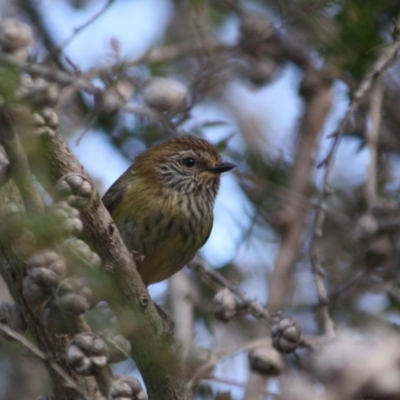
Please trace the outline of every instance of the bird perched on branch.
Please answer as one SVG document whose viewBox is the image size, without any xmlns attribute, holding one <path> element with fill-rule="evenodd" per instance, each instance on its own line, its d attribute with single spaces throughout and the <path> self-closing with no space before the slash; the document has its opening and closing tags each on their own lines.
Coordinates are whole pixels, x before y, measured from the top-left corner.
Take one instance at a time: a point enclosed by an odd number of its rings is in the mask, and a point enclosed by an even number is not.
<svg viewBox="0 0 400 400">
<path fill-rule="evenodd" d="M 199 248 L 208 240 L 213 224 L 213 206 L 219 187 L 221 174 L 234 168 L 234 164 L 223 162 L 217 151 L 209 142 L 193 136 L 184 136 L 167 140 L 151 148 L 137 157 L 134 163 L 110 188 L 104 196 L 103 201 L 114 220 L 128 249 L 144 256 L 144 260 L 138 268 L 145 285 L 149 285 L 166 279 L 181 269 L 192 259 Z"/>
</svg>

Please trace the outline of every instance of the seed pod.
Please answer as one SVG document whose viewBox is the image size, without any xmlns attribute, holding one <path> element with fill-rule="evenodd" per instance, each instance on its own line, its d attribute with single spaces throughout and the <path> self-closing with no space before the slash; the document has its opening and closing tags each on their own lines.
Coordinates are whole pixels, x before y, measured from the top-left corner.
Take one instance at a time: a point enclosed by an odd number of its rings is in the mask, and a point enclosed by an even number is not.
<svg viewBox="0 0 400 400">
<path fill-rule="evenodd" d="M 15 19 L 0 19 L 0 46 L 3 50 L 7 52 L 12 53 L 20 49 L 28 46 L 32 43 L 33 39 L 32 34 L 30 27 L 26 24 L 19 21 Z"/>
<path fill-rule="evenodd" d="M 122 102 L 126 103 L 132 96 L 135 90 L 134 86 L 127 80 L 120 80 L 115 83 L 113 89 L 118 97 L 120 98 Z"/>
<path fill-rule="evenodd" d="M 80 278 L 68 278 L 60 285 L 57 292 L 56 303 L 59 308 L 64 312 L 79 315 L 86 313 L 93 305 L 93 294 L 90 288 L 85 285 L 84 279 Z"/>
<path fill-rule="evenodd" d="M 269 376 L 274 376 L 280 374 L 284 368 L 284 363 L 281 354 L 277 350 L 272 347 L 266 346 L 262 347 L 259 347 L 251 351 L 248 356 L 250 366 L 251 370 L 256 372 L 262 375 Z"/>
<path fill-rule="evenodd" d="M 66 275 L 66 264 L 64 259 L 56 252 L 52 250 L 42 250 L 37 252 L 30 257 L 27 261 L 27 265 L 28 271 L 39 268 L 45 268 L 49 269 L 55 273 L 62 278 Z"/>
<path fill-rule="evenodd" d="M 95 105 L 102 113 L 106 113 L 111 114 L 117 112 L 121 107 L 125 105 L 132 96 L 134 92 L 134 88 L 130 82 L 121 80 L 111 86 L 107 87 L 107 90 L 100 92 L 95 95 Z"/>
<path fill-rule="evenodd" d="M 35 127 L 40 127 L 45 126 L 45 120 L 43 116 L 38 112 L 34 112 L 32 115 L 32 119 Z"/>
<path fill-rule="evenodd" d="M 296 350 L 300 343 L 302 334 L 300 326 L 297 322 L 287 318 L 284 318 L 277 323 L 272 326 L 271 333 L 274 347 L 279 351 L 283 353 L 290 353 Z"/>
<path fill-rule="evenodd" d="M 110 389 L 109 397 L 113 400 L 147 400 L 148 398 L 147 394 L 144 391 L 140 383 L 136 378 L 129 376 L 115 375 L 115 380 L 112 385 Z"/>
<path fill-rule="evenodd" d="M 29 275 L 30 275 L 31 279 L 40 286 L 43 286 L 48 288 L 57 286 L 60 280 L 58 276 L 52 271 L 46 268 L 36 268 L 31 271 Z"/>
<path fill-rule="evenodd" d="M 77 374 L 84 375 L 91 375 L 105 367 L 108 362 L 108 349 L 104 340 L 93 333 L 81 333 L 83 334 L 76 335 L 67 348 L 66 359 L 67 363 Z"/>
<path fill-rule="evenodd" d="M 16 332 L 22 334 L 24 333 L 27 327 L 26 323 L 22 315 L 16 305 L 8 302 L 2 302 L 0 305 L 0 323 L 7 325 L 11 329 Z M 0 331 L 0 335 L 3 339 L 10 340 L 14 340 L 14 339 L 2 331 Z"/>
<path fill-rule="evenodd" d="M 178 113 L 185 111 L 187 104 L 188 91 L 186 86 L 181 82 L 172 78 L 159 78 L 152 78 L 145 86 L 142 91 L 143 99 L 148 106 L 162 112 Z"/>
<path fill-rule="evenodd" d="M 243 12 L 240 16 L 240 24 L 239 31 L 240 29 L 239 45 L 243 51 L 259 56 L 263 54 L 263 50 L 269 40 L 271 40 L 275 34 L 275 29 L 272 22 L 265 16 L 252 12 Z"/>
<path fill-rule="evenodd" d="M 63 201 L 58 203 L 54 206 L 49 209 L 49 215 L 53 220 L 57 235 L 63 237 L 68 237 L 75 236 L 79 234 L 83 231 L 83 224 L 81 220 L 79 211 L 75 208 L 71 207 L 68 203 Z"/>
<path fill-rule="evenodd" d="M 71 314 L 80 315 L 86 313 L 91 307 L 91 303 L 88 301 L 86 296 L 81 296 L 76 293 L 69 293 L 65 294 L 58 299 L 57 304 L 62 312 L 71 313 Z M 90 294 L 91 296 L 91 291 Z"/>
<path fill-rule="evenodd" d="M 56 189 L 59 193 L 59 194 L 65 198 L 69 205 L 79 208 L 86 206 L 90 201 L 94 193 L 92 185 L 85 176 L 75 173 L 71 173 L 61 178 L 56 185 Z"/>
<path fill-rule="evenodd" d="M 249 55 L 243 59 L 244 63 L 239 64 L 238 72 L 244 79 L 248 80 L 252 83 L 257 86 L 261 86 L 266 84 L 271 81 L 279 68 L 279 64 L 274 60 L 270 58 L 266 57 L 256 57 Z"/>
<path fill-rule="evenodd" d="M 378 231 L 379 225 L 378 220 L 373 215 L 368 213 L 360 217 L 357 223 L 356 230 L 355 228 L 356 235 L 360 240 L 364 240 L 364 239 L 372 236 Z"/>
<path fill-rule="evenodd" d="M 235 296 L 229 289 L 225 288 L 218 292 L 215 296 L 213 300 L 214 309 L 214 313 L 218 319 L 224 322 L 228 322 L 229 320 L 233 318 L 237 310 Z"/>
<path fill-rule="evenodd" d="M 41 115 L 44 119 L 46 127 L 47 126 L 54 129 L 58 128 L 59 124 L 59 120 L 58 115 L 52 108 L 45 108 L 41 111 Z"/>
<path fill-rule="evenodd" d="M 42 286 L 36 283 L 32 278 L 32 277 L 28 275 L 23 279 L 23 283 L 22 292 L 25 299 L 28 303 L 36 304 L 40 304 L 44 302 L 49 299 L 51 295 L 51 291 L 49 287 Z"/>
<path fill-rule="evenodd" d="M 58 127 L 59 123 L 59 119 L 57 113 L 51 108 L 45 108 L 41 110 L 32 114 L 32 116 L 35 127 L 39 128 L 40 127 L 48 127 L 54 129 Z"/>
<path fill-rule="evenodd" d="M 42 78 L 36 78 L 32 80 L 32 85 L 19 87 L 16 92 L 16 96 L 25 101 L 29 102 L 36 107 L 41 108 L 46 107 L 50 107 L 55 105 L 59 97 L 60 91 L 58 85 L 49 82 Z"/>
<path fill-rule="evenodd" d="M 79 239 L 74 238 L 65 241 L 62 245 L 62 250 L 68 260 L 69 264 L 74 265 L 78 265 L 79 267 L 96 269 L 100 268 L 101 264 L 101 259 L 97 253 L 93 252 L 89 246 L 83 241 Z"/>
<path fill-rule="evenodd" d="M 42 126 L 44 127 L 39 127 L 33 130 L 32 132 L 36 137 L 49 138 L 55 137 L 57 134 L 55 130 L 47 126 Z"/>
<path fill-rule="evenodd" d="M 48 288 L 57 286 L 62 279 L 66 276 L 67 268 L 65 260 L 56 252 L 52 250 L 41 250 L 43 251 L 37 252 L 30 257 L 27 262 L 28 273 L 32 280 L 37 284 Z"/>
</svg>

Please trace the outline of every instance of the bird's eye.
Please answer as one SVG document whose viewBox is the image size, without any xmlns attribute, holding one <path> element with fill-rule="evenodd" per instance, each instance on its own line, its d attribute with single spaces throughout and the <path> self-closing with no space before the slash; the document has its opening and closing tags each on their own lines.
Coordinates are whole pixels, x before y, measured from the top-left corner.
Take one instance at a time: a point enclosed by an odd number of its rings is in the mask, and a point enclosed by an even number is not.
<svg viewBox="0 0 400 400">
<path fill-rule="evenodd" d="M 188 158 L 184 158 L 182 161 L 185 166 L 190 168 L 194 166 L 195 165 L 195 161 L 194 158 L 190 157 L 186 157 Z"/>
</svg>

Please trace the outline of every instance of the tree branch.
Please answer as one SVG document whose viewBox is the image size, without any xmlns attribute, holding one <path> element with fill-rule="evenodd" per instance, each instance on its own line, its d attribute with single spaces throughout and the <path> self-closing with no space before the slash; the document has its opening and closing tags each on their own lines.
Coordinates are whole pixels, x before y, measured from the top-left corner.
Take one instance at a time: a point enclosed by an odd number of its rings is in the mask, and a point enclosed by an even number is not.
<svg viewBox="0 0 400 400">
<path fill-rule="evenodd" d="M 361 82 L 355 93 L 349 108 L 339 125 L 338 129 L 335 133 L 332 145 L 326 157 L 317 167 L 326 167 L 323 179 L 323 186 L 316 205 L 316 214 L 313 229 L 313 235 L 311 240 L 310 251 L 314 280 L 317 288 L 323 321 L 323 330 L 326 335 L 334 335 L 334 324 L 328 312 L 329 299 L 323 281 L 323 273 L 319 254 L 323 232 L 323 226 L 325 218 L 324 204 L 326 200 L 332 192 L 330 185 L 330 176 L 333 166 L 335 157 L 340 141 L 346 130 L 351 125 L 353 116 L 355 112 L 370 93 L 373 88 L 376 81 L 389 66 L 395 58 L 400 47 L 400 38 L 392 44 L 386 47 Z M 379 123 L 379 118 L 374 117 L 375 124 Z M 377 125 L 374 129 L 378 129 Z"/>
<path fill-rule="evenodd" d="M 6 325 L 0 323 L 0 330 L 16 341 L 31 353 L 37 358 L 47 365 L 64 381 L 64 386 L 69 388 L 73 390 L 76 394 L 80 395 L 84 400 L 91 400 L 85 391 L 81 389 L 81 388 L 56 362 L 48 358 L 45 353 L 35 346 L 25 338 L 21 335 L 11 329 Z"/>
<path fill-rule="evenodd" d="M 279 213 L 279 217 L 283 222 L 281 243 L 275 267 L 269 279 L 269 300 L 268 304 L 271 309 L 280 309 L 284 304 L 284 300 L 290 286 L 292 268 L 299 254 L 300 247 L 307 207 L 299 206 L 297 200 L 300 195 L 308 199 L 311 186 L 311 179 L 315 149 L 319 134 L 323 127 L 331 105 L 331 79 L 324 76 L 325 72 L 321 70 L 318 74 L 312 70 L 309 76 L 305 75 L 303 82 L 303 96 L 306 101 L 306 109 L 301 121 L 298 138 L 298 145 L 291 176 L 290 190 L 291 196 L 288 200 L 288 204 Z"/>
<path fill-rule="evenodd" d="M 260 319 L 268 324 L 273 324 L 273 318 L 270 313 L 255 300 L 250 298 L 242 291 L 236 286 L 230 282 L 219 273 L 208 266 L 199 258 L 197 257 L 189 263 L 188 267 L 192 269 L 202 277 L 208 277 L 223 287 L 227 288 L 233 293 L 240 299 L 242 303 L 240 306 L 241 309 L 247 309 L 256 319 Z"/>
<path fill-rule="evenodd" d="M 80 211 L 88 241 L 101 258 L 103 263 L 103 276 L 96 276 L 96 293 L 100 294 L 100 298 L 107 300 L 117 317 L 124 335 L 130 342 L 132 349 L 131 353 L 139 368 L 151 399 L 162 399 L 169 398 L 184 399 L 188 398 L 182 378 L 178 361 L 171 351 L 169 343 L 166 337 L 164 325 L 140 277 L 135 264 L 109 214 L 96 193 L 92 202 Z M 41 150 L 32 154 L 32 165 L 40 166 L 40 160 L 46 160 L 49 177 L 54 183 L 67 174 L 76 173 L 83 175 L 90 182 L 82 167 L 77 161 L 67 146 L 55 131 L 50 131 L 39 137 L 39 146 Z"/>
<path fill-rule="evenodd" d="M 43 211 L 43 203 L 33 183 L 32 176 L 30 172 L 28 160 L 24 151 L 18 135 L 16 121 L 12 121 L 12 113 L 2 109 L 0 112 L 0 141 L 6 151 L 11 167 L 11 176 L 15 181 L 21 194 L 26 210 L 33 213 Z"/>
</svg>

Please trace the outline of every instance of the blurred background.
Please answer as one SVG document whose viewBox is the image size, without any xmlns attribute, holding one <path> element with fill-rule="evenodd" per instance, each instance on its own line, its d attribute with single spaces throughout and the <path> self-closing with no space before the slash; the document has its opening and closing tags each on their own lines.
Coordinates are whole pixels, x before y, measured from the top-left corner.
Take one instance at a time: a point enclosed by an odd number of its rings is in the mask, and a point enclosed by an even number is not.
<svg viewBox="0 0 400 400">
<path fill-rule="evenodd" d="M 400 254 L 398 192 L 400 181 L 400 86 L 399 63 L 395 60 L 362 101 L 343 132 L 337 130 L 354 97 L 354 92 L 380 54 L 398 35 L 400 4 L 397 0 L 266 0 L 262 1 L 82 0 L 1 0 L 0 18 L 15 18 L 30 25 L 35 39 L 28 51 L 30 60 L 85 77 L 104 91 L 102 96 L 94 96 L 71 86 L 62 88 L 55 107 L 60 119 L 60 132 L 103 194 L 140 153 L 153 144 L 174 135 L 191 134 L 207 139 L 217 147 L 225 160 L 236 163 L 238 168 L 224 176 L 215 208 L 215 222 L 211 236 L 199 256 L 245 292 L 251 298 L 300 322 L 303 332 L 317 335 L 326 333 L 318 315 L 320 299 L 315 285 L 312 259 L 316 245 L 332 321 L 338 326 L 359 328 L 370 322 L 397 326 L 400 322 L 398 261 Z M 201 353 L 202 363 L 216 357 L 215 368 L 206 374 L 197 387 L 196 398 L 214 398 L 218 392 L 229 391 L 234 399 L 251 399 L 249 384 L 252 372 L 248 352 L 241 348 L 251 341 L 266 336 L 267 330 L 262 323 L 242 312 L 226 324 L 214 317 L 212 300 L 219 287 L 205 284 L 192 270 L 187 269 L 169 281 L 150 286 L 150 294 L 174 319 L 179 313 L 179 295 L 189 301 L 189 319 L 176 325 L 183 347 Z M 40 393 L 47 380 L 32 377 L 29 358 L 18 357 L 0 342 L 0 396 L 5 399 L 35 398 L 26 393 Z M 281 387 L 275 378 L 260 383 L 266 399 L 274 397 Z M 321 238 L 316 233 L 315 216 L 320 206 L 325 215 Z M 116 365 L 116 371 L 136 373 L 133 360 Z M 28 381 L 17 396 L 8 389 L 21 379 Z M 300 363 L 294 355 L 285 358 L 285 368 L 298 368 Z M 336 150 L 335 144 L 338 133 L 343 134 Z"/>
</svg>

